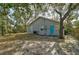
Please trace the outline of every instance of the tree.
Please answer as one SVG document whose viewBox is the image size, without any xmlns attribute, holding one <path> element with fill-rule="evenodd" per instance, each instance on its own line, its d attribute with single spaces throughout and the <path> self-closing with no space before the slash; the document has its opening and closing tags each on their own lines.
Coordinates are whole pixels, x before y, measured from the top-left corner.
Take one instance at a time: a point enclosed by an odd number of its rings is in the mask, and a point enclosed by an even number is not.
<svg viewBox="0 0 79 59">
<path fill-rule="evenodd" d="M 8 4 L 2 3 L 4 4 L 0 4 L 1 8 L 0 17 L 1 15 L 1 32 L 2 36 L 4 36 L 8 29 L 7 30 L 8 19 L 7 14 L 8 16 L 8 9 L 12 7 L 13 4 Z"/>
<path fill-rule="evenodd" d="M 20 25 L 21 24 L 25 26 L 23 26 L 25 29 L 25 33 L 26 31 L 26 23 L 28 19 L 29 21 L 29 19 L 32 15 L 32 10 L 30 8 L 30 4 L 29 3 L 25 4 L 26 3 L 22 4 L 15 4 L 15 8 L 14 6 L 15 11 L 13 15 L 14 15 L 16 19 L 15 18 L 16 22 L 15 26 L 17 29 L 18 25 Z"/>
<path fill-rule="evenodd" d="M 63 33 L 63 26 L 64 28 L 63 24 L 64 20 L 68 17 L 72 10 L 73 12 L 74 8 L 75 10 L 76 8 L 78 5 L 79 4 L 74 4 L 70 3 L 67 8 L 66 10 L 67 10 L 64 15 L 63 15 L 61 11 L 58 11 L 56 8 L 55 11 L 59 14 L 60 18 L 60 25 L 59 34 L 59 38 L 62 39 L 64 38 Z M 62 11 L 63 11 L 63 10 L 62 9 Z"/>
</svg>

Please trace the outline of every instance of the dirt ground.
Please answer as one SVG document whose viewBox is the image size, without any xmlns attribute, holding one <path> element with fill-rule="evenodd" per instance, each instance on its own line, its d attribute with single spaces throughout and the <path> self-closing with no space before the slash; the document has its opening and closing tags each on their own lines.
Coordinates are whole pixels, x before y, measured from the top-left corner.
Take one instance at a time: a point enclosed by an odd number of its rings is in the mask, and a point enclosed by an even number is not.
<svg viewBox="0 0 79 59">
<path fill-rule="evenodd" d="M 71 53 L 73 52 L 66 48 L 68 48 L 72 49 L 72 45 L 71 47 L 69 47 L 68 46 L 66 47 L 65 48 L 66 44 L 67 41 L 67 45 L 69 41 L 68 40 L 64 40 L 64 42 L 62 39 L 62 41 L 57 38 L 58 37 L 46 36 L 42 36 L 30 34 L 20 33 L 18 34 L 13 35 L 15 34 L 13 34 L 9 36 L 1 37 L 0 38 L 0 54 L 3 55 L 60 55 L 73 54 L 77 54 L 75 52 Z M 70 52 L 70 53 L 67 52 L 71 51 Z M 67 51 L 68 50 L 70 51 Z"/>
</svg>

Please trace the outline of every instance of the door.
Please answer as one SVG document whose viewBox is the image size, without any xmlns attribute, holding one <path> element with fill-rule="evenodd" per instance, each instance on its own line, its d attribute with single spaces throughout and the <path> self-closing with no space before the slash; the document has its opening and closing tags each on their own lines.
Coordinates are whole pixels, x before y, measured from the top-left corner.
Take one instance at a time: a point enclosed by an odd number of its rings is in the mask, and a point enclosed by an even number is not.
<svg viewBox="0 0 79 59">
<path fill-rule="evenodd" d="M 53 35 L 55 31 L 55 27 L 54 24 L 51 24 L 50 27 L 50 35 Z"/>
</svg>

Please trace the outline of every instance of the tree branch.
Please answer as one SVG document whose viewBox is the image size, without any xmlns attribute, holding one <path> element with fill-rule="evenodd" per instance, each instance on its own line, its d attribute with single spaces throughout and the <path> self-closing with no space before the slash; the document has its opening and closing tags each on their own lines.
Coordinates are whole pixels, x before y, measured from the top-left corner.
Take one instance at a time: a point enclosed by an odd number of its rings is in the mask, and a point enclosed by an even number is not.
<svg viewBox="0 0 79 59">
<path fill-rule="evenodd" d="M 56 9 L 53 10 L 58 13 L 60 17 L 62 17 L 62 13 L 60 12 Z"/>
<path fill-rule="evenodd" d="M 62 18 L 62 20 L 65 20 L 69 14 L 70 14 L 72 10 L 76 9 L 77 5 L 77 4 L 74 5 L 71 3 L 68 8 L 68 10 Z"/>
</svg>

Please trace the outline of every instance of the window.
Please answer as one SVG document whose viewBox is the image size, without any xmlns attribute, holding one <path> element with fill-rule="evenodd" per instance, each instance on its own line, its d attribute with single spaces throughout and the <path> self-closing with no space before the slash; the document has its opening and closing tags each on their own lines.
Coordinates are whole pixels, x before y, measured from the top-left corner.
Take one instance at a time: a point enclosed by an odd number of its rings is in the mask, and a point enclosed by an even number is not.
<svg viewBox="0 0 79 59">
<path fill-rule="evenodd" d="M 43 31 L 44 30 L 44 26 L 42 26 L 40 30 Z"/>
</svg>

